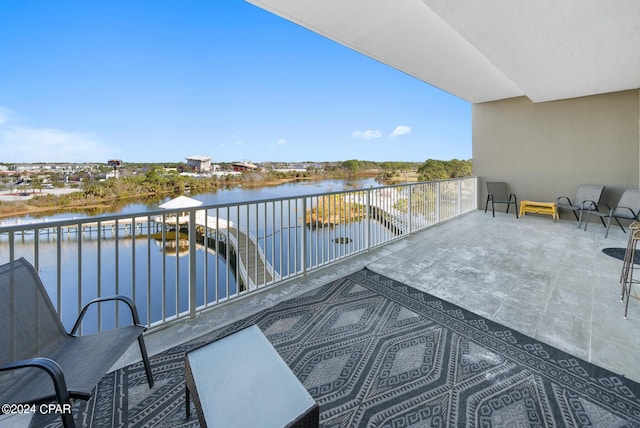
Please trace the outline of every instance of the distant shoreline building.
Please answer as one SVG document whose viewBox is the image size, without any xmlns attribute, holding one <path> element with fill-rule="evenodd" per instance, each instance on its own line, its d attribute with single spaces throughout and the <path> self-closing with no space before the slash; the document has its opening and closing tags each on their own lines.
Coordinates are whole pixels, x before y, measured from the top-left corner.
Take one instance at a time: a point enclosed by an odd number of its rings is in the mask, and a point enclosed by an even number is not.
<svg viewBox="0 0 640 428">
<path fill-rule="evenodd" d="M 257 170 L 258 166 L 251 163 L 252 162 L 248 162 L 244 161 L 246 162 L 235 162 L 231 164 L 232 168 L 234 172 L 252 171 Z"/>
<path fill-rule="evenodd" d="M 186 157 L 187 164 L 191 169 L 194 172 L 206 173 L 211 172 L 213 168 L 210 157 L 202 156 L 197 155 L 197 156 Z"/>
</svg>

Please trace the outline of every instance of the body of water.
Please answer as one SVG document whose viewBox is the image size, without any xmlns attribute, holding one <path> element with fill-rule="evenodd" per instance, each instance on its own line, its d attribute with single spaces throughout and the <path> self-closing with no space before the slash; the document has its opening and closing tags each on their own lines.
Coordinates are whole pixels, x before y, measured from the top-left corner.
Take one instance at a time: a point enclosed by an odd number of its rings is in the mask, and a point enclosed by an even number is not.
<svg viewBox="0 0 640 428">
<path fill-rule="evenodd" d="M 80 306 L 95 297 L 113 294 L 122 294 L 134 297 L 143 323 L 152 323 L 185 311 L 188 307 L 188 257 L 182 257 L 173 249 L 163 249 L 161 241 L 147 240 L 145 231 L 114 236 L 112 230 L 99 234 L 95 231 L 78 234 L 63 234 L 60 241 L 55 235 L 41 235 L 36 245 L 33 235 L 22 235 L 15 242 L 15 257 L 23 256 L 33 262 L 37 251 L 40 275 L 52 299 L 58 303 L 64 324 L 69 328 L 74 321 Z M 245 204 L 251 201 L 293 197 L 338 191 L 364 189 L 381 186 L 373 179 L 359 180 L 330 180 L 298 182 L 266 187 L 237 188 L 189 196 L 207 205 L 241 204 L 241 209 L 209 209 L 208 216 L 216 215 L 237 225 L 256 237 L 258 244 L 279 274 L 285 276 L 300 272 L 301 264 L 316 265 L 326 260 L 332 260 L 364 245 L 365 227 L 360 220 L 332 227 L 308 228 L 303 226 L 304 218 L 300 199 L 285 203 Z M 198 305 L 227 298 L 239 292 L 236 274 L 229 266 L 224 255 L 200 246 L 195 255 L 198 268 L 196 273 Z M 114 314 L 122 313 L 107 305 L 101 314 L 88 314 L 84 327 L 86 332 L 95 331 L 100 323 L 103 328 L 110 328 L 117 322 Z M 172 197 L 165 197 L 152 202 L 127 204 L 118 211 L 109 213 L 138 214 L 159 210 L 158 206 Z M 62 212 L 45 219 L 50 220 L 90 217 L 87 213 Z M 7 236 L 0 235 L 0 259 L 8 259 Z M 306 262 L 299 257 L 303 233 L 309 248 Z M 343 236 L 352 236 L 361 238 L 342 242 Z M 381 225 L 376 233 L 391 233 Z M 45 221 L 44 217 L 29 220 Z"/>
</svg>

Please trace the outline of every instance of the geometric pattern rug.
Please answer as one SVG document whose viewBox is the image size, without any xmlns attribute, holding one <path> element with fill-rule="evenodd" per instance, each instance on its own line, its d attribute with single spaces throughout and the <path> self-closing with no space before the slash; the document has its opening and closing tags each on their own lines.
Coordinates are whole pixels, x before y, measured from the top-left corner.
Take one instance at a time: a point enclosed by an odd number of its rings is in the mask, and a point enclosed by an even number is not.
<svg viewBox="0 0 640 428">
<path fill-rule="evenodd" d="M 319 405 L 321 426 L 328 427 L 555 427 L 640 427 L 640 386 L 634 382 L 442 300 L 367 269 L 363 269 L 188 343 L 173 348 L 151 358 L 156 385 L 149 391 L 142 364 L 135 364 L 109 374 L 100 382 L 91 401 L 73 404 L 77 426 L 96 427 L 199 427 L 193 403 L 190 419 L 186 419 L 184 405 L 184 353 L 252 324 L 256 323 Z M 59 426 L 59 419 L 37 416 L 32 422 L 32 427 Z"/>
<path fill-rule="evenodd" d="M 610 248 L 605 248 L 601 250 L 605 254 L 618 259 L 620 260 L 624 260 L 626 253 L 626 248 L 623 248 L 614 247 Z M 636 252 L 634 259 L 634 264 L 640 264 L 640 252 Z"/>
</svg>

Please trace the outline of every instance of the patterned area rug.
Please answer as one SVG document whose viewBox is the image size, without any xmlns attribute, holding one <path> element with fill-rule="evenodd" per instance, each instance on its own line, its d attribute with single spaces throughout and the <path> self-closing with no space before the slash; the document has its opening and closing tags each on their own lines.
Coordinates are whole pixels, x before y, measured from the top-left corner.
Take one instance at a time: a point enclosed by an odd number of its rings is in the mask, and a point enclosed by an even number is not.
<svg viewBox="0 0 640 428">
<path fill-rule="evenodd" d="M 606 248 L 602 249 L 602 252 L 607 255 L 616 258 L 620 260 L 624 260 L 626 252 L 626 248 L 620 248 L 612 247 L 610 248 Z M 640 266 L 640 251 L 635 254 L 634 260 L 634 264 L 639 264 Z"/>
<path fill-rule="evenodd" d="M 92 401 L 74 404 L 75 418 L 79 426 L 198 427 L 193 407 L 191 420 L 185 418 L 183 353 L 254 323 L 259 326 L 320 406 L 321 425 L 325 427 L 396 427 L 419 426 L 486 427 L 525 427 L 580 426 L 607 427 L 640 426 L 640 386 L 632 381 L 567 354 L 465 310 L 398 282 L 364 269 L 187 344 L 177 347 L 151 358 L 156 385 L 150 392 L 141 363 L 109 374 L 101 382 Z M 33 427 L 57 426 L 59 421 L 40 418 L 33 421 Z"/>
</svg>

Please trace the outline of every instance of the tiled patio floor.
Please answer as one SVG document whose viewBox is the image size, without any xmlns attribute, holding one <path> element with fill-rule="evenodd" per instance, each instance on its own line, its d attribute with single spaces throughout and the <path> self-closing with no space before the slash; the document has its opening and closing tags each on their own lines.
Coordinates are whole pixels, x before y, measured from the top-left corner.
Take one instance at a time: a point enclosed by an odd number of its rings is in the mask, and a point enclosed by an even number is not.
<svg viewBox="0 0 640 428">
<path fill-rule="evenodd" d="M 252 296 L 229 303 L 204 314 L 194 321 L 186 322 L 150 334 L 147 339 L 151 353 L 155 353 L 272 305 L 366 266 L 379 273 L 428 292 L 591 362 L 640 382 L 640 366 L 636 363 L 640 353 L 640 341 L 635 337 L 640 328 L 640 300 L 631 299 L 628 319 L 623 319 L 624 306 L 620 301 L 618 283 L 622 262 L 603 253 L 601 249 L 609 247 L 626 247 L 627 235 L 612 225 L 608 240 L 604 238 L 604 229 L 600 223 L 592 223 L 586 232 L 578 228 L 571 213 L 563 213 L 565 219 L 554 223 L 549 216 L 529 215 L 517 220 L 513 214 L 496 213 L 496 217 L 478 211 L 377 249 L 365 255 L 357 256 Z M 130 357 L 137 357 L 135 349 Z"/>
</svg>

